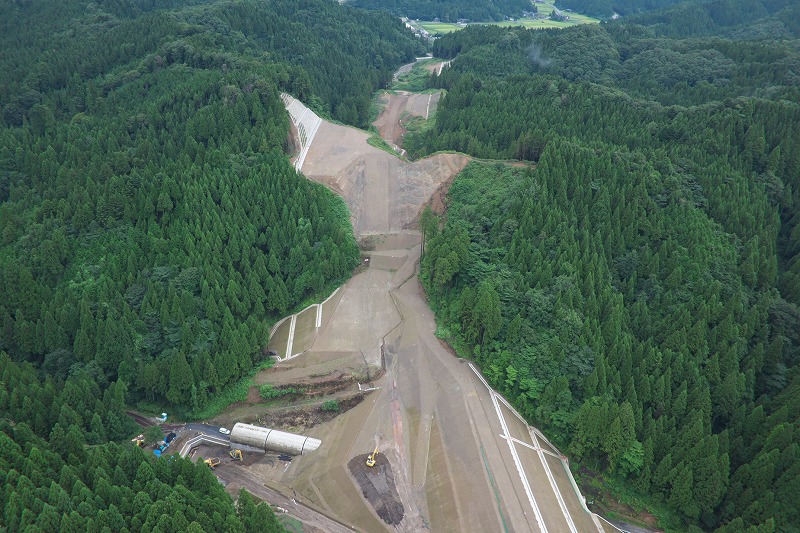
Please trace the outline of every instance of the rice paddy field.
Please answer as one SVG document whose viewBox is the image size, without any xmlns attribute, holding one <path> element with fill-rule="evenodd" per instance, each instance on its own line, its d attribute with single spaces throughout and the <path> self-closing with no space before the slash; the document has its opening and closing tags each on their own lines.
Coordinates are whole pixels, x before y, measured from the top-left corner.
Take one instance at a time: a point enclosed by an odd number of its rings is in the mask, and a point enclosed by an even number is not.
<svg viewBox="0 0 800 533">
<path fill-rule="evenodd" d="M 599 20 L 591 17 L 573 12 L 568 12 L 564 11 L 563 14 L 570 16 L 569 20 L 562 22 L 546 19 L 537 19 L 523 18 L 512 21 L 490 22 L 472 23 L 475 24 L 490 24 L 505 27 L 523 26 L 523 27 L 536 29 L 549 28 L 564 28 L 581 24 L 586 24 L 599 23 Z M 464 28 L 469 24 L 463 24 L 423 21 L 413 21 L 413 24 L 427 31 L 432 35 L 443 34 L 450 33 Z M 548 4 L 536 3 L 539 14 L 549 16 L 554 9 L 552 5 Z"/>
</svg>

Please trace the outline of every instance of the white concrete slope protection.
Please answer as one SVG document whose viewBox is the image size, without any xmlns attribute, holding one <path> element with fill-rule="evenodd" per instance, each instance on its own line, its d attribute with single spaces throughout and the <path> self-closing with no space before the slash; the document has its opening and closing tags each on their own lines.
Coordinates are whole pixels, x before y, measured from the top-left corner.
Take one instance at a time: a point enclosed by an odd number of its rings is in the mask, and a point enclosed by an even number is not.
<svg viewBox="0 0 800 533">
<path fill-rule="evenodd" d="M 301 149 L 295 161 L 295 167 L 297 171 L 301 171 L 309 149 L 319 127 L 322 122 L 321 118 L 303 104 L 286 93 L 281 93 L 281 98 L 288 112 L 293 123 L 297 129 Z"/>
</svg>

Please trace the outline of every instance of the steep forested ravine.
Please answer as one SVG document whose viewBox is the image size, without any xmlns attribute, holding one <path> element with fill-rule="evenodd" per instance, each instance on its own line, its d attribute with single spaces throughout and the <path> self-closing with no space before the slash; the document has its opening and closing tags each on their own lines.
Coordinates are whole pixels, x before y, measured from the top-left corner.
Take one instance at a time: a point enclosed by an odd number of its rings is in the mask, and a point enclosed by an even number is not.
<svg viewBox="0 0 800 533">
<path fill-rule="evenodd" d="M 395 68 L 425 50 L 391 15 L 352 10 L 324 0 L 277 2 L 182 2 L 142 0 L 67 1 L 63 2 L 5 2 L 0 9 L 0 269 L 0 479 L 3 483 L 1 525 L 11 531 L 210 531 L 279 531 L 271 510 L 241 494 L 237 508 L 205 466 L 178 459 L 153 462 L 154 456 L 110 441 L 128 440 L 136 429 L 124 412 L 125 405 L 182 416 L 200 416 L 236 399 L 237 385 L 266 360 L 267 326 L 280 315 L 325 292 L 349 276 L 359 257 L 345 205 L 339 198 L 296 173 L 287 158 L 289 122 L 278 94 L 284 90 L 308 99 L 325 115 L 360 126 L 366 121 L 372 92 L 387 82 Z"/>
<path fill-rule="evenodd" d="M 662 525 L 672 530 L 795 531 L 800 525 L 800 435 L 796 424 L 800 406 L 800 293 L 798 251 L 800 145 L 796 40 L 781 42 L 655 38 L 647 26 L 610 24 L 552 32 L 472 28 L 438 39 L 435 50 L 456 60 L 432 84 L 446 89 L 433 128 L 406 138 L 406 148 L 417 155 L 450 148 L 485 158 L 516 158 L 536 162 L 533 169 L 516 169 L 493 164 L 472 164 L 452 184 L 446 220 L 425 219 L 426 249 L 421 275 L 444 334 L 460 353 L 479 362 L 485 375 L 534 423 L 549 431 L 583 467 L 600 472 L 623 493 L 646 495 L 652 507 L 673 513 Z"/>
</svg>

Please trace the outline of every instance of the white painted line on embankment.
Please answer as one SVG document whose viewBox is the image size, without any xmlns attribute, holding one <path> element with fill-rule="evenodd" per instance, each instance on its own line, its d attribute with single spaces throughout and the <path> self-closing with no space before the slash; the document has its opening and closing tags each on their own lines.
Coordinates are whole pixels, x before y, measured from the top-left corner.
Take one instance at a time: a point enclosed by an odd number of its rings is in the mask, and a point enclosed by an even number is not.
<svg viewBox="0 0 800 533">
<path fill-rule="evenodd" d="M 502 428 L 506 438 L 505 439 L 508 444 L 514 463 L 519 475 L 530 504 L 534 512 L 537 522 L 542 533 L 547 533 L 547 529 L 527 478 L 518 455 L 515 448 L 513 440 L 511 440 L 509 431 L 497 400 L 497 395 L 484 379 L 483 377 L 471 363 L 468 363 L 472 370 L 488 390 Z"/>
<path fill-rule="evenodd" d="M 288 359 L 292 357 L 293 340 L 295 332 L 296 320 L 297 316 L 296 314 L 291 317 L 289 333 L 287 343 L 286 355 L 284 359 Z"/>
<path fill-rule="evenodd" d="M 295 167 L 298 172 L 302 170 L 303 165 L 309 149 L 317 131 L 323 120 L 300 101 L 283 92 L 281 98 L 288 113 L 292 121 L 297 128 L 300 139 L 301 149 L 299 154 L 295 162 Z"/>
<path fill-rule="evenodd" d="M 610 522 L 606 519 L 599 515 L 595 514 L 593 515 L 596 516 L 601 520 L 602 520 L 612 527 L 614 530 L 620 533 L 628 533 L 617 526 Z"/>
<path fill-rule="evenodd" d="M 503 403 L 526 427 L 533 441 L 534 445 L 532 449 L 536 450 L 543 467 L 546 475 L 564 516 L 572 533 L 578 533 L 573 520 L 567 508 L 560 491 L 556 483 L 549 466 L 544 456 L 544 451 L 539 443 L 535 434 L 524 419 L 506 399 L 499 395 L 497 396 Z M 553 453 L 547 452 L 556 457 L 563 461 L 561 457 Z"/>
<path fill-rule="evenodd" d="M 556 483 L 543 452 L 533 432 L 529 431 L 534 441 L 534 445 L 538 448 L 538 455 L 544 468 L 552 489 L 555 494 L 560 507 L 572 533 L 578 533 L 574 523 Z"/>
<path fill-rule="evenodd" d="M 596 517 L 600 517 L 589 510 L 586 504 L 585 499 L 578 488 L 573 476 L 568 466 L 566 458 L 537 428 L 530 427 L 520 413 L 503 397 L 495 392 L 497 398 L 528 428 L 531 437 L 535 444 L 532 448 L 538 451 L 540 455 L 540 459 L 544 467 L 552 488 L 556 496 L 560 506 L 570 527 L 571 531 L 577 533 L 571 516 L 566 509 L 566 506 L 560 491 L 557 487 L 548 464 L 542 454 L 547 453 L 559 459 L 564 467 L 568 478 L 579 501 L 582 507 L 592 518 L 595 523 L 597 523 Z M 554 453 L 545 449 L 539 444 L 538 439 L 542 439 L 549 446 L 556 452 Z M 468 363 L 484 384 L 486 386 L 492 390 L 474 366 L 470 363 Z M 525 443 L 513 439 L 521 444 Z"/>
<path fill-rule="evenodd" d="M 289 339 L 292 339 L 293 344 L 294 325 L 297 316 L 311 307 L 317 306 L 316 328 L 320 328 L 322 325 L 322 306 L 330 300 L 337 294 L 341 287 L 337 287 L 329 297 L 319 304 L 312 304 L 298 313 L 284 317 L 274 325 L 270 331 L 270 338 L 272 338 L 280 325 L 287 320 L 290 320 L 290 328 Z M 293 358 L 293 356 L 290 351 L 292 347 L 287 338 L 287 351 L 284 357 L 278 356 L 277 361 L 280 362 Z"/>
<path fill-rule="evenodd" d="M 513 440 L 516 443 L 538 452 L 539 451 L 550 455 L 560 460 L 562 458 L 554 453 L 548 450 L 538 447 L 515 438 L 516 437 L 507 436 L 503 435 L 499 435 L 501 438 Z"/>
<path fill-rule="evenodd" d="M 547 529 L 544 523 L 543 517 L 537 504 L 528 480 L 523 468 L 514 444 L 512 440 L 506 439 L 514 462 L 521 480 L 530 504 L 533 509 L 537 522 L 542 533 L 547 533 Z M 499 406 L 495 393 L 490 389 L 490 395 L 505 435 L 510 436 L 508 428 Z"/>
<path fill-rule="evenodd" d="M 291 314 L 290 316 L 285 317 L 279 321 L 274 325 L 270 331 L 270 337 L 271 339 L 274 335 L 279 326 L 286 320 L 291 318 Z"/>
<path fill-rule="evenodd" d="M 296 165 L 297 171 L 301 171 L 308 152 L 318 130 L 323 120 L 311 112 L 313 116 L 316 120 L 313 125 L 311 130 L 306 139 L 306 144 L 303 148 L 300 159 L 299 157 Z"/>
</svg>

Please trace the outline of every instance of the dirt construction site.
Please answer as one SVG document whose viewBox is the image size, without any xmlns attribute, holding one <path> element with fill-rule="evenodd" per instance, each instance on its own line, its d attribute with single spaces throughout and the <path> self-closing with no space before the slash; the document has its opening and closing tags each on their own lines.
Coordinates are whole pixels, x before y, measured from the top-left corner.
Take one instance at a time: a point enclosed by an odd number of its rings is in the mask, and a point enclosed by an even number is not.
<svg viewBox="0 0 800 533">
<path fill-rule="evenodd" d="M 323 441 L 318 450 L 284 463 L 266 455 L 244 462 L 223 464 L 216 472 L 232 491 L 244 486 L 267 500 L 279 493 L 286 510 L 303 523 L 303 530 L 426 531 L 603 532 L 599 519 L 588 511 L 569 471 L 566 458 L 485 383 L 477 368 L 453 355 L 449 347 L 435 337 L 435 320 L 416 276 L 420 253 L 420 235 L 413 227 L 422 207 L 468 163 L 467 156 L 444 153 L 412 164 L 367 144 L 368 133 L 322 121 L 305 140 L 301 171 L 310 179 L 323 183 L 345 199 L 364 255 L 363 267 L 325 302 L 310 307 L 276 325 L 269 346 L 281 361 L 257 377 L 257 383 L 304 389 L 291 403 L 260 411 L 258 401 L 237 405 L 217 419 L 220 424 L 249 420 L 297 431 Z M 341 401 L 339 414 L 298 419 L 297 411 L 313 412 L 312 404 L 330 398 Z M 296 124 L 314 114 L 290 97 L 283 97 Z M 383 123 L 398 121 L 406 105 L 387 103 Z M 376 466 L 367 468 L 364 460 L 377 447 Z M 331 523 L 314 522 L 313 512 Z"/>
<path fill-rule="evenodd" d="M 420 117 L 428 120 L 435 112 L 441 93 L 419 94 L 403 91 L 398 91 L 394 93 L 385 93 L 381 95 L 380 102 L 384 107 L 382 113 L 373 124 L 377 129 L 381 137 L 400 153 L 404 153 L 400 147 L 402 143 L 402 138 L 406 131 L 404 124 L 407 119 L 413 117 Z"/>
</svg>

